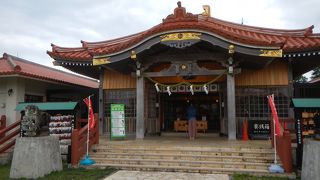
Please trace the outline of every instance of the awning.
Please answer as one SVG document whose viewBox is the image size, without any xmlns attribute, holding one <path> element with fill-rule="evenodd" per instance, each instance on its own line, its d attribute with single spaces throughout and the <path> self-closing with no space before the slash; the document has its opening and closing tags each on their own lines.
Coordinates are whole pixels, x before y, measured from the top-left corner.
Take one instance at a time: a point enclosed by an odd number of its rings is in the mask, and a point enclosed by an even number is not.
<svg viewBox="0 0 320 180">
<path fill-rule="evenodd" d="M 45 102 L 43 103 L 22 103 L 18 104 L 15 110 L 18 111 L 24 110 L 26 106 L 30 105 L 34 105 L 38 107 L 39 109 L 44 111 L 49 110 L 74 110 L 78 102 Z"/>
<path fill-rule="evenodd" d="M 320 98 L 293 98 L 292 101 L 295 108 L 320 108 Z"/>
</svg>

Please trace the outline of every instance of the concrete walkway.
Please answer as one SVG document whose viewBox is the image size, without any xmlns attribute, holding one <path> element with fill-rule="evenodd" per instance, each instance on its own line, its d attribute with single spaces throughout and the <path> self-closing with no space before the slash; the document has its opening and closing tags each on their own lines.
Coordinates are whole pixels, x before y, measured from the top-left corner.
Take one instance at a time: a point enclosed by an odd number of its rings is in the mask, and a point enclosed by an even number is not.
<svg viewBox="0 0 320 180">
<path fill-rule="evenodd" d="M 105 178 L 105 180 L 229 180 L 229 179 L 228 175 L 224 174 L 210 174 L 190 173 L 170 172 L 155 172 L 135 171 L 131 171 L 121 170 Z"/>
</svg>

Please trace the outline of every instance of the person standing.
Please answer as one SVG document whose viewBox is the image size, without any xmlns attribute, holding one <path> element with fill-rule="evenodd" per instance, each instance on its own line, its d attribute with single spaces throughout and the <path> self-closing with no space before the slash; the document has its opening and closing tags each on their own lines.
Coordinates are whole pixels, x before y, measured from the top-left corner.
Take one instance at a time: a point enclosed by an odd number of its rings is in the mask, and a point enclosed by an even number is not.
<svg viewBox="0 0 320 180">
<path fill-rule="evenodd" d="M 190 140 L 194 140 L 196 135 L 196 109 L 192 103 L 190 103 L 189 107 L 187 109 L 188 125 L 189 138 Z"/>
</svg>

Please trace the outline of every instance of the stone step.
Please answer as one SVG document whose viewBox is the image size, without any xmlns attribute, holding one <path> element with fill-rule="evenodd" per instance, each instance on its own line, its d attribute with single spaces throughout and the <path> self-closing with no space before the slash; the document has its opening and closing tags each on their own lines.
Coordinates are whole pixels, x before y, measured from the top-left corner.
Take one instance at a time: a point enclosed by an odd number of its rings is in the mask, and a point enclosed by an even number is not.
<svg viewBox="0 0 320 180">
<path fill-rule="evenodd" d="M 267 153 L 265 152 L 273 153 L 273 149 L 271 148 L 259 148 L 253 147 L 255 148 L 239 147 L 212 147 L 204 146 L 200 147 L 194 146 L 160 146 L 136 145 L 118 145 L 102 144 L 98 144 L 100 145 L 95 145 L 94 148 L 99 149 L 121 149 L 140 150 L 166 150 L 168 151 L 173 150 L 186 151 L 184 150 L 197 151 L 202 151 L 227 152 L 245 152 L 243 153 L 250 152 L 260 152 Z"/>
<path fill-rule="evenodd" d="M 152 159 L 139 159 L 117 158 L 108 158 L 110 159 L 102 158 L 92 158 L 99 164 L 118 164 L 129 165 L 127 164 L 136 165 L 165 166 L 180 166 L 197 167 L 201 167 L 222 168 L 232 168 L 253 169 L 265 169 L 272 163 L 263 163 L 243 162 L 233 162 L 211 161 L 203 161 L 197 160 L 199 161 L 181 160 L 177 160 L 157 159 L 158 160 Z"/>
<path fill-rule="evenodd" d="M 234 172 L 241 173 L 268 173 L 268 172 L 267 168 L 263 169 L 252 169 L 232 168 L 225 168 L 205 167 L 199 167 L 181 166 L 177 166 L 157 165 L 150 165 L 130 164 L 124 164 L 104 163 L 97 163 L 92 166 L 99 167 L 107 167 L 107 166 L 116 168 L 121 169 L 133 170 L 154 171 L 167 171 L 186 172 L 190 172 L 211 173 L 236 173 Z"/>
<path fill-rule="evenodd" d="M 172 150 L 164 151 L 144 150 L 143 151 L 137 150 L 138 151 L 130 150 L 119 150 L 101 149 L 97 149 L 93 151 L 97 153 L 119 153 L 138 154 L 146 154 L 148 153 L 166 155 L 176 154 L 187 155 L 199 155 L 218 156 L 233 156 L 252 157 L 271 157 L 275 154 L 271 153 L 257 153 L 253 152 L 249 153 L 237 152 L 215 152 L 191 151 L 170 151 Z"/>
<path fill-rule="evenodd" d="M 152 149 L 139 149 L 131 148 L 123 149 L 105 148 L 101 148 L 97 147 L 92 150 L 99 153 L 101 152 L 116 153 L 130 153 L 135 154 L 140 153 L 146 153 L 165 154 L 184 154 L 201 155 L 205 155 L 224 156 L 242 156 L 259 157 L 272 156 L 274 152 L 262 152 L 234 151 L 219 151 L 199 150 L 187 149 L 183 150 L 167 149 L 156 149 L 158 150 Z"/>
<path fill-rule="evenodd" d="M 231 162 L 273 162 L 274 157 L 272 156 L 257 157 L 249 156 L 232 156 L 206 155 L 185 154 L 179 154 L 175 153 L 171 154 L 151 153 L 115 153 L 100 152 L 96 153 L 90 153 L 90 156 L 94 158 L 129 158 L 150 159 L 166 159 L 187 160 L 196 160 L 194 161 L 201 160 L 211 160 L 211 161 L 215 160 Z"/>
</svg>

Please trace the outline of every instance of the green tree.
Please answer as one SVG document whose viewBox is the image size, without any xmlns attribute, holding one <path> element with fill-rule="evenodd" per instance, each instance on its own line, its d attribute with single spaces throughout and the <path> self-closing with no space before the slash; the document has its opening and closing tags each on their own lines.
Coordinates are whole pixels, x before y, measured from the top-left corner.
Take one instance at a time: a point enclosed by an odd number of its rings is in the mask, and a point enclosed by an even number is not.
<svg viewBox="0 0 320 180">
<path fill-rule="evenodd" d="M 313 70 L 311 77 L 311 81 L 312 80 L 316 78 L 320 77 L 320 67 L 318 67 L 314 69 Z"/>
<path fill-rule="evenodd" d="M 306 83 L 308 81 L 307 77 L 303 76 L 305 75 L 301 75 L 297 77 L 294 79 L 294 82 L 299 83 Z"/>
</svg>

